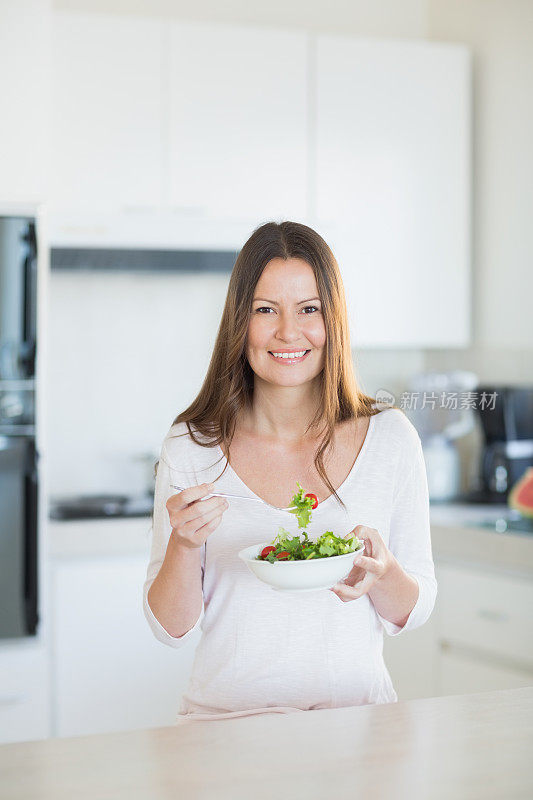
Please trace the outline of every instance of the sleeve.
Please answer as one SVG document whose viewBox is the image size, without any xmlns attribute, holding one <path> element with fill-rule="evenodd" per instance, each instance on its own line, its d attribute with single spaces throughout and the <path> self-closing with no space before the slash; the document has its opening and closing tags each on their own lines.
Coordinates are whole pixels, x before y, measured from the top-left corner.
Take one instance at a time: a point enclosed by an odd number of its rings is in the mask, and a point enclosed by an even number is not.
<svg viewBox="0 0 533 800">
<path fill-rule="evenodd" d="M 180 637 L 174 637 L 170 635 L 157 619 L 149 605 L 147 596 L 150 588 L 164 560 L 171 532 L 171 527 L 166 504 L 168 498 L 177 491 L 172 488 L 171 484 L 188 487 L 190 482 L 190 474 L 173 466 L 169 466 L 171 462 L 164 442 L 163 443 L 156 475 L 150 561 L 148 565 L 146 579 L 143 589 L 143 608 L 145 616 L 154 635 L 160 642 L 174 648 L 179 648 L 185 645 L 187 641 L 200 626 L 204 616 L 204 606 L 203 601 L 200 615 L 192 628 Z M 202 587 L 205 567 L 205 543 L 201 555 Z"/>
<path fill-rule="evenodd" d="M 429 496 L 426 469 L 420 436 L 416 432 L 414 453 L 410 458 L 411 465 L 404 465 L 407 475 L 394 495 L 390 527 L 389 548 L 404 570 L 417 580 L 419 591 L 417 600 L 405 624 L 401 627 L 378 615 L 387 634 L 393 636 L 421 626 L 429 619 L 435 604 L 437 590 L 431 542 Z"/>
</svg>

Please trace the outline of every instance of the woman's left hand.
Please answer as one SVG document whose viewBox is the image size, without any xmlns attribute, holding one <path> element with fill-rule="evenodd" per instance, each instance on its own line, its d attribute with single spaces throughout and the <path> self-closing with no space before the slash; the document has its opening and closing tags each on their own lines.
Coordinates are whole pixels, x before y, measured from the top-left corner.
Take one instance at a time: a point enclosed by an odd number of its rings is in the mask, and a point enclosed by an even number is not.
<svg viewBox="0 0 533 800">
<path fill-rule="evenodd" d="M 344 602 L 356 599 L 367 593 L 375 583 L 387 573 L 394 557 L 384 542 L 377 530 L 363 525 L 357 525 L 345 538 L 355 534 L 357 538 L 365 543 L 365 554 L 358 557 L 349 575 L 330 589 Z"/>
</svg>

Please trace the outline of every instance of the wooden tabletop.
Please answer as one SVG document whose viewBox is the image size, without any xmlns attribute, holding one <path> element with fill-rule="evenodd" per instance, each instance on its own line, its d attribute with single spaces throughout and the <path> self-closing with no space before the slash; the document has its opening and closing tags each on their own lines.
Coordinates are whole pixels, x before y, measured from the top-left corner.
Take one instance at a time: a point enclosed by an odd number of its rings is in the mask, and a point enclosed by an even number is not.
<svg viewBox="0 0 533 800">
<path fill-rule="evenodd" d="M 3 800 L 90 800 L 157 800 L 161 798 L 205 800 L 321 799 L 339 797 L 427 800 L 475 800 L 533 798 L 533 687 L 510 690 L 416 700 L 389 704 L 278 714 L 271 713 L 227 720 L 192 722 L 178 726 L 119 733 L 1 745 L 0 750 L 0 795 Z"/>
</svg>

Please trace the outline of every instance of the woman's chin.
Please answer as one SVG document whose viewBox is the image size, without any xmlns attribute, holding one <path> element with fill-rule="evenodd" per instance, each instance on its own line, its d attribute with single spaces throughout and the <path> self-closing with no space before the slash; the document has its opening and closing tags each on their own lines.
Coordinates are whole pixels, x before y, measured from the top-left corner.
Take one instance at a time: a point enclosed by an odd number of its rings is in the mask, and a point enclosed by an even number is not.
<svg viewBox="0 0 533 800">
<path fill-rule="evenodd" d="M 265 373 L 261 374 L 255 373 L 255 377 L 271 385 L 282 387 L 296 387 L 310 384 L 317 378 L 320 373 L 295 374 L 279 375 L 280 374 Z"/>
</svg>

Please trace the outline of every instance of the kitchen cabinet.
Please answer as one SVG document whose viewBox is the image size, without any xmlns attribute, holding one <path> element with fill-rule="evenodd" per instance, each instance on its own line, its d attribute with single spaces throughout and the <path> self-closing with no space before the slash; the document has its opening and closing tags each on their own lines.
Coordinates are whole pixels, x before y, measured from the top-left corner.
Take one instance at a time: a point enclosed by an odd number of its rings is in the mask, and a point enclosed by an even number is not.
<svg viewBox="0 0 533 800">
<path fill-rule="evenodd" d="M 491 691 L 513 689 L 522 687 L 533 686 L 533 666 L 518 668 L 510 667 L 499 663 L 494 655 L 488 659 L 482 652 L 470 651 L 461 652 L 458 648 L 443 643 L 438 657 L 439 672 L 437 677 L 438 683 L 438 694 L 441 696 L 474 692 Z"/>
<path fill-rule="evenodd" d="M 403 633 L 396 637 L 391 637 L 384 631 L 383 636 L 383 656 L 399 701 L 436 696 L 438 692 L 437 678 L 439 666 L 438 631 L 435 610 L 427 622 L 419 628 Z"/>
<path fill-rule="evenodd" d="M 173 724 L 189 680 L 196 647 L 202 634 L 198 631 L 185 648 L 169 648 L 156 641 L 142 611 L 142 590 L 149 558 L 149 518 L 50 523 L 49 585 L 51 598 L 48 615 L 50 621 L 52 736 L 66 736 Z M 435 609 L 424 626 L 396 637 L 384 636 L 384 657 L 400 701 L 443 695 L 514 688 L 533 684 L 532 622 L 529 613 L 533 598 L 531 541 L 524 537 L 498 534 L 480 529 L 431 525 L 438 590 Z M 20 686 L 30 683 L 21 677 Z"/>
<path fill-rule="evenodd" d="M 0 93 L 2 105 L 2 123 L 0 127 L 0 203 L 6 204 L 19 203 L 23 204 L 38 203 L 46 199 L 47 185 L 49 91 L 49 34 L 50 0 L 9 0 L 1 5 L 0 46 Z"/>
<path fill-rule="evenodd" d="M 360 347 L 460 347 L 470 342 L 470 258 L 471 130 L 470 57 L 464 46 L 418 42 L 375 42 L 330 35 L 317 37 L 316 62 L 316 145 L 314 166 L 316 186 L 316 217 L 318 229 L 331 245 L 339 263 L 346 290 L 353 345 Z"/>
<path fill-rule="evenodd" d="M 307 35 L 259 28 L 162 21 L 156 19 L 66 12 L 54 13 L 53 38 L 53 108 L 51 220 L 51 243 L 72 245 L 239 248 L 255 226 L 266 219 L 305 216 L 307 199 Z"/>
<path fill-rule="evenodd" d="M 100 520 L 51 523 L 51 538 L 54 542 L 50 563 L 51 612 L 51 647 L 53 736 L 72 736 L 173 724 L 178 713 L 181 696 L 188 683 L 197 641 L 180 650 L 166 647 L 155 639 L 144 616 L 142 605 L 142 590 L 149 558 L 149 546 L 146 532 L 150 520 L 138 518 L 130 520 Z"/>
<path fill-rule="evenodd" d="M 52 40 L 52 126 L 51 149 L 52 175 L 50 208 L 53 225 L 60 220 L 66 229 L 75 224 L 81 225 L 80 235 L 90 237 L 112 214 L 135 215 L 142 211 L 158 209 L 162 201 L 163 85 L 162 81 L 163 37 L 163 22 L 156 19 L 55 11 L 53 17 Z"/>
<path fill-rule="evenodd" d="M 533 621 L 531 615 L 533 604 L 533 583 L 521 577 L 501 574 L 494 570 L 482 571 L 462 565 L 445 563 L 438 567 L 438 576 L 440 601 L 437 609 L 438 623 L 438 693 L 442 695 L 473 691 L 487 691 L 533 685 Z"/>
<path fill-rule="evenodd" d="M 396 637 L 384 636 L 384 657 L 399 699 L 406 700 L 425 697 L 514 688 L 533 685 L 533 621 L 530 614 L 533 603 L 533 539 L 518 535 L 500 534 L 476 527 L 462 527 L 459 522 L 456 526 L 432 524 L 432 545 L 438 589 L 434 610 L 424 626 Z"/>
<path fill-rule="evenodd" d="M 470 56 L 463 45 L 405 41 L 375 41 L 294 30 L 56 11 L 53 26 L 53 101 L 51 221 L 51 244 L 71 246 L 198 248 L 238 250 L 255 227 L 267 220 L 293 219 L 313 225 L 334 249 L 345 284 L 353 346 L 363 347 L 461 347 L 470 343 L 471 115 Z"/>
<path fill-rule="evenodd" d="M 0 743 L 35 740 L 47 738 L 50 734 L 50 707 L 48 654 L 46 648 L 30 638 L 22 640 L 13 640 L 3 641 L 0 645 Z"/>
<path fill-rule="evenodd" d="M 170 201 L 172 207 L 193 215 L 249 220 L 249 234 L 259 223 L 273 219 L 302 219 L 307 211 L 308 112 L 307 71 L 307 38 L 304 32 L 178 22 L 170 26 L 168 83 L 169 87 Z"/>
</svg>

